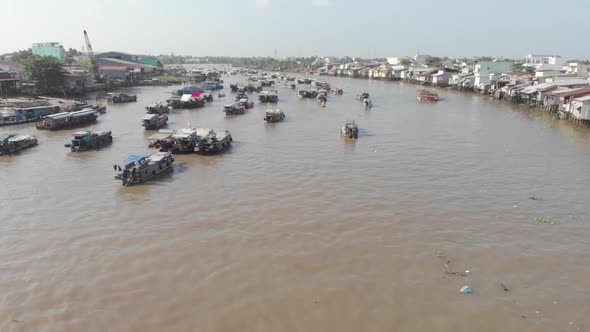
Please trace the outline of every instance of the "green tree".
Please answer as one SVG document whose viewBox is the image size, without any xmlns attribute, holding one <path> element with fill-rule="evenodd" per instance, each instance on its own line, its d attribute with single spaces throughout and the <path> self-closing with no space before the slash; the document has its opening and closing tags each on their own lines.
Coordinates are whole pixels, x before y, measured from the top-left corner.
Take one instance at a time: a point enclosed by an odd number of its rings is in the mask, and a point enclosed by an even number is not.
<svg viewBox="0 0 590 332">
<path fill-rule="evenodd" d="M 33 55 L 22 61 L 23 69 L 29 80 L 34 81 L 38 90 L 42 92 L 50 92 L 62 87 L 65 82 L 65 72 L 60 62 L 56 58 L 48 56 L 43 56 Z"/>
<path fill-rule="evenodd" d="M 489 56 L 479 56 L 481 57 L 477 57 L 475 58 L 479 61 L 493 61 L 494 59 L 493 57 Z"/>
<path fill-rule="evenodd" d="M 400 59 L 399 62 L 400 65 L 407 66 L 411 65 L 412 61 L 411 59 L 407 57 L 404 57 Z"/>
<path fill-rule="evenodd" d="M 17 51 L 17 52 L 12 53 L 11 58 L 11 60 L 19 63 L 22 64 L 25 60 L 33 55 L 32 53 L 32 49 L 30 47 L 29 49 Z"/>
<path fill-rule="evenodd" d="M 88 72 L 92 72 L 93 70 L 92 62 L 91 62 L 90 58 L 85 56 L 86 57 L 83 57 L 79 58 L 78 63 L 78 65 Z"/>
<path fill-rule="evenodd" d="M 429 67 L 441 67 L 442 65 L 442 59 L 439 57 L 432 57 L 425 61 L 425 64 Z"/>
</svg>

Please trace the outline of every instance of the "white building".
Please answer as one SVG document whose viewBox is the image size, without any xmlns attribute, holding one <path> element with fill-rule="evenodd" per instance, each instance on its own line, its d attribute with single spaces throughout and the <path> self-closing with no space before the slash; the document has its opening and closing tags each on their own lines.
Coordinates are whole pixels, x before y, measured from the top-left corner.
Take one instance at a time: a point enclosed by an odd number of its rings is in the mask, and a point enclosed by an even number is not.
<svg viewBox="0 0 590 332">
<path fill-rule="evenodd" d="M 573 117 L 580 120 L 590 120 L 590 96 L 583 96 L 585 97 L 580 97 L 573 100 L 571 104 L 570 111 Z"/>
<path fill-rule="evenodd" d="M 473 84 L 476 89 L 485 90 L 486 85 L 488 85 L 494 77 L 498 76 L 503 73 L 511 72 L 513 67 L 513 63 L 509 61 L 481 61 L 476 63 L 474 67 L 474 79 Z"/>
<path fill-rule="evenodd" d="M 425 66 L 427 61 L 432 57 L 430 55 L 426 55 L 416 54 L 418 55 L 414 56 L 414 65 L 420 65 Z"/>
<path fill-rule="evenodd" d="M 561 56 L 555 55 L 544 55 L 528 54 L 526 57 L 526 61 L 525 66 L 529 66 L 538 69 L 554 69 L 561 70 L 563 67 L 565 62 Z"/>
</svg>

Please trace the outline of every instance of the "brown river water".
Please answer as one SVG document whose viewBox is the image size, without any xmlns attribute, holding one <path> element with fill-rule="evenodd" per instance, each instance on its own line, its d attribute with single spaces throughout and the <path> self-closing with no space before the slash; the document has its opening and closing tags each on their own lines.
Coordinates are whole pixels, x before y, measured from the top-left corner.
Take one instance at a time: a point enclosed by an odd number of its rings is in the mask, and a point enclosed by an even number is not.
<svg viewBox="0 0 590 332">
<path fill-rule="evenodd" d="M 325 109 L 313 100 L 298 100 L 296 92 L 278 84 L 280 107 L 287 115 L 285 122 L 267 125 L 262 118 L 267 105 L 259 104 L 242 116 L 225 117 L 220 107 L 234 98 L 227 87 L 242 76 L 223 76 L 226 96 L 201 109 L 172 111 L 168 128 L 195 126 L 230 130 L 236 142 L 228 152 L 216 156 L 177 155 L 174 171 L 146 185 L 124 188 L 114 178 L 113 164 L 121 164 L 127 155 L 148 153 L 146 138 L 154 132 L 145 132 L 139 123 L 147 104 L 168 98 L 173 87 L 147 87 L 127 90 L 138 95 L 137 103 L 111 105 L 88 130 L 113 130 L 114 143 L 104 150 L 74 154 L 64 147 L 73 131 L 37 132 L 33 124 L 0 128 L 0 132 L 38 133 L 40 145 L 14 156 L 0 157 L 0 331 L 468 331 L 588 331 L 590 327 L 590 176 L 590 131 L 541 113 L 475 95 L 440 89 L 441 102 L 432 104 L 416 102 L 416 86 L 402 83 L 330 78 L 324 79 L 344 90 L 344 96 L 330 96 Z M 361 134 L 356 142 L 339 136 L 339 128 L 346 119 L 357 119 Z M 353 97 L 364 90 L 371 92 L 374 108 L 366 112 Z M 460 294 L 460 287 L 471 286 L 474 294 Z M 549 218 L 555 223 L 539 223 L 535 218 Z"/>
</svg>

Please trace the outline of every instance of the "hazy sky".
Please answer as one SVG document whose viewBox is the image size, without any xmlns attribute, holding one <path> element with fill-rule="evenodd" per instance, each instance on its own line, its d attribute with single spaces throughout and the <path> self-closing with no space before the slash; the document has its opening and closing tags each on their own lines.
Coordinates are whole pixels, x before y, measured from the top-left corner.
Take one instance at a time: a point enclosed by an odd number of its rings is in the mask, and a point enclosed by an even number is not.
<svg viewBox="0 0 590 332">
<path fill-rule="evenodd" d="M 133 53 L 154 54 L 171 53 L 187 55 L 273 56 L 276 47 L 278 56 L 342 55 L 359 56 L 385 56 L 414 55 L 418 49 L 423 54 L 455 56 L 491 55 L 521 58 L 530 53 L 559 54 L 567 58 L 590 58 L 590 46 L 584 33 L 590 30 L 588 15 L 590 0 L 497 0 L 491 1 L 465 0 L 262 0 L 56 0 L 0 0 L 0 9 L 3 14 L 0 23 L 0 54 L 30 47 L 34 42 L 59 41 L 67 48 L 81 49 L 84 43 L 82 30 L 87 29 L 95 51 L 117 50 Z"/>
</svg>

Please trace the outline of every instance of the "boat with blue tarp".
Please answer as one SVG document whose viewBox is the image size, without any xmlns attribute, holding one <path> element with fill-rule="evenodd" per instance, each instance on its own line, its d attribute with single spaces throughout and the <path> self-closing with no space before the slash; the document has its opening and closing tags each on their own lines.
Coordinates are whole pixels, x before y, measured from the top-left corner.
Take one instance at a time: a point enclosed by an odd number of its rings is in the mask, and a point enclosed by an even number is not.
<svg viewBox="0 0 590 332">
<path fill-rule="evenodd" d="M 119 165 L 114 165 L 113 168 L 119 172 L 115 177 L 115 179 L 120 180 L 125 187 L 129 185 L 141 183 L 148 181 L 168 170 L 172 169 L 172 165 L 174 161 L 172 153 L 168 152 L 157 152 L 148 156 L 138 155 L 131 155 L 127 157 L 126 163 L 123 168 Z"/>
</svg>

